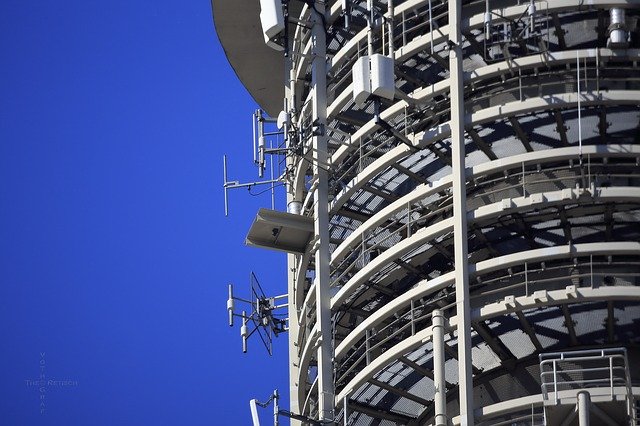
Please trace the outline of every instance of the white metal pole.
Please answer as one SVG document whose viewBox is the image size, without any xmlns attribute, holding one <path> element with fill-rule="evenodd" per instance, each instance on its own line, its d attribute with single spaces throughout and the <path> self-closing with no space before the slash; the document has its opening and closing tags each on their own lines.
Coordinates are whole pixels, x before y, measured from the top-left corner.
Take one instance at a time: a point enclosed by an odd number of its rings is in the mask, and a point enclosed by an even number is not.
<svg viewBox="0 0 640 426">
<path fill-rule="evenodd" d="M 272 210 L 275 210 L 275 186 L 274 171 L 273 156 L 272 154 L 269 158 L 270 166 L 270 176 L 271 184 L 270 182 L 271 190 L 271 206 Z M 270 148 L 273 148 L 271 142 L 270 144 Z"/>
<path fill-rule="evenodd" d="M 590 417 L 589 413 L 590 407 L 590 395 L 587 391 L 583 391 L 578 393 L 577 397 L 579 398 L 577 403 L 578 407 L 578 417 L 579 423 L 578 421 L 579 426 L 589 426 L 590 422 Z"/>
<path fill-rule="evenodd" d="M 388 56 L 393 59 L 395 59 L 394 33 L 394 11 L 393 0 L 388 0 L 387 5 L 388 3 L 388 23 L 387 21 L 388 29 L 388 34 L 389 52 Z"/>
<path fill-rule="evenodd" d="M 302 287 L 296 281 L 296 273 L 297 255 L 288 252 L 287 256 L 288 272 L 288 293 L 289 361 L 289 379 L 290 401 L 289 410 L 294 413 L 300 413 L 298 393 L 299 389 L 298 381 L 299 371 L 299 354 L 297 344 L 300 331 L 299 327 L 296 289 Z M 293 111 L 298 107 L 295 103 L 295 81 L 292 60 L 293 54 L 285 58 L 285 94 L 284 109 L 289 114 L 292 121 L 294 117 Z M 295 205 L 295 211 L 299 213 L 298 205 L 301 205 L 299 196 L 301 189 L 296 186 L 295 178 L 291 177 L 291 181 L 287 179 L 287 207 Z M 295 166 L 294 155 L 286 155 L 287 170 Z M 286 143 L 286 148 L 292 149 L 295 141 L 287 134 Z M 290 419 L 291 426 L 301 426 L 300 420 Z"/>
<path fill-rule="evenodd" d="M 430 41 L 430 52 L 432 56 L 435 55 L 434 48 L 434 32 L 432 14 L 432 7 L 431 0 L 428 1 L 429 21 Z"/>
<path fill-rule="evenodd" d="M 254 111 L 254 112 L 252 116 L 252 126 L 253 152 L 253 156 L 254 164 L 258 164 L 257 157 L 257 151 L 256 130 L 256 115 L 257 111 Z"/>
<path fill-rule="evenodd" d="M 446 391 L 445 368 L 444 338 L 445 330 L 445 319 L 442 310 L 434 310 L 432 314 L 433 338 L 433 369 L 435 392 L 434 400 L 435 416 L 435 426 L 445 426 L 448 424 L 446 412 Z"/>
<path fill-rule="evenodd" d="M 312 140 L 313 146 L 313 172 L 317 179 L 317 184 L 314 194 L 314 229 L 317 240 L 317 250 L 315 254 L 315 267 L 316 319 L 320 332 L 320 342 L 317 352 L 318 374 L 318 409 L 320 421 L 330 421 L 334 419 L 334 395 L 330 296 L 330 271 L 328 193 L 328 164 L 327 139 L 325 132 L 327 117 L 326 70 L 326 36 L 323 21 L 325 10 L 325 3 L 315 2 L 315 10 L 311 12 L 313 26 L 312 31 L 313 58 L 312 65 L 312 90 L 314 94 L 312 104 L 312 120 L 317 126 Z"/>
<path fill-rule="evenodd" d="M 473 408 L 473 387 L 471 345 L 471 333 L 470 312 L 467 225 L 466 187 L 464 125 L 465 127 L 464 100 L 462 37 L 461 33 L 462 7 L 461 0 L 450 0 L 448 4 L 449 19 L 450 69 L 451 135 L 453 194 L 455 272 L 456 309 L 458 322 L 457 328 L 460 419 L 462 426 L 470 426 L 474 425 Z"/>
<path fill-rule="evenodd" d="M 344 426 L 348 426 L 348 398 L 346 395 L 343 400 L 343 422 Z"/>
<path fill-rule="evenodd" d="M 576 51 L 576 64 L 577 70 L 576 68 L 577 88 L 577 103 L 578 125 L 578 131 L 579 153 L 579 158 L 580 164 L 582 167 L 582 135 L 581 112 L 581 95 L 580 74 L 580 70 L 579 51 Z"/>
<path fill-rule="evenodd" d="M 224 206 L 225 216 L 228 216 L 228 202 L 227 171 L 227 164 L 226 155 L 223 155 L 223 178 Z"/>
<path fill-rule="evenodd" d="M 279 413 L 279 402 L 278 404 L 279 397 L 277 389 L 275 389 L 273 394 L 274 410 L 273 408 L 274 422 L 274 426 L 279 426 L 279 421 L 278 417 Z"/>
<path fill-rule="evenodd" d="M 367 0 L 367 12 L 368 10 L 367 19 L 368 24 L 367 29 L 367 51 L 368 56 L 373 56 L 373 26 L 374 22 L 373 9 L 373 0 Z"/>
</svg>

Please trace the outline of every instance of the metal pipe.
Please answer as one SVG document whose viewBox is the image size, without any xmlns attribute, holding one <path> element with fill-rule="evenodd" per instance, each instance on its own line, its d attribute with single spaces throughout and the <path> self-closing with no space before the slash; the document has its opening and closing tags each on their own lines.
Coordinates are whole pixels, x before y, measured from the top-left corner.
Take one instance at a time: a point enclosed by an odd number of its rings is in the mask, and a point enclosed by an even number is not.
<svg viewBox="0 0 640 426">
<path fill-rule="evenodd" d="M 228 192 L 227 171 L 227 164 L 226 155 L 223 155 L 223 180 L 224 204 L 224 208 L 225 216 L 228 216 Z"/>
<path fill-rule="evenodd" d="M 395 55 L 394 42 L 394 36 L 393 32 L 394 28 L 394 11 L 393 0 L 388 0 L 388 19 L 387 23 L 388 33 L 388 39 L 389 47 L 388 45 L 389 52 L 388 56 L 394 60 Z"/>
<path fill-rule="evenodd" d="M 368 10 L 367 19 L 367 51 L 368 56 L 372 56 L 374 52 L 373 49 L 373 26 L 374 22 L 373 11 L 373 0 L 367 0 L 367 12 Z"/>
<path fill-rule="evenodd" d="M 274 172 L 273 155 L 269 156 L 270 162 L 270 179 L 272 183 L 271 184 L 271 206 L 272 210 L 275 210 L 275 191 Z M 270 147 L 272 148 L 272 146 L 270 143 Z"/>
<path fill-rule="evenodd" d="M 491 35 L 491 18 L 492 18 L 489 4 L 489 0 L 486 0 L 485 3 L 484 28 L 485 26 L 485 42 L 490 39 Z"/>
<path fill-rule="evenodd" d="M 279 405 L 278 401 L 279 399 L 279 395 L 277 389 L 275 389 L 273 394 L 274 410 L 273 408 L 274 422 L 274 426 L 279 426 L 279 421 L 278 417 L 279 413 Z"/>
<path fill-rule="evenodd" d="M 429 17 L 429 21 L 430 41 L 430 52 L 432 56 L 435 55 L 434 50 L 434 31 L 433 24 L 432 11 L 432 7 L 431 0 L 428 1 Z"/>
<path fill-rule="evenodd" d="M 348 30 L 350 25 L 350 0 L 342 0 L 341 3 L 343 16 L 344 18 L 344 28 Z"/>
<path fill-rule="evenodd" d="M 448 423 L 446 413 L 446 391 L 445 368 L 444 338 L 445 330 L 445 318 L 441 310 L 434 310 L 432 314 L 433 340 L 433 369 L 435 392 L 434 399 L 435 421 L 435 426 L 446 426 Z"/>
<path fill-rule="evenodd" d="M 252 127 L 253 133 L 252 131 L 253 147 L 253 160 L 256 165 L 257 163 L 257 156 L 256 135 L 256 110 L 252 115 Z"/>
<path fill-rule="evenodd" d="M 302 202 L 300 201 L 293 200 L 288 203 L 287 209 L 289 213 L 300 215 L 302 211 Z"/>
<path fill-rule="evenodd" d="M 576 51 L 576 67 L 577 89 L 577 103 L 578 125 L 578 134 L 579 152 L 579 156 L 580 166 L 582 166 L 582 134 L 581 111 L 581 102 L 580 67 L 580 62 L 579 51 Z"/>
<path fill-rule="evenodd" d="M 626 29 L 625 10 L 621 8 L 612 8 L 610 11 L 610 16 L 609 37 L 607 47 L 616 48 L 623 48 L 628 46 L 628 35 Z"/>
<path fill-rule="evenodd" d="M 348 399 L 345 395 L 343 402 L 343 420 L 344 426 L 348 426 Z"/>
<path fill-rule="evenodd" d="M 579 426 L 589 426 L 590 422 L 590 417 L 589 413 L 591 401 L 590 400 L 590 396 L 589 392 L 585 391 L 580 391 L 577 396 L 578 400 L 577 402 Z"/>
</svg>

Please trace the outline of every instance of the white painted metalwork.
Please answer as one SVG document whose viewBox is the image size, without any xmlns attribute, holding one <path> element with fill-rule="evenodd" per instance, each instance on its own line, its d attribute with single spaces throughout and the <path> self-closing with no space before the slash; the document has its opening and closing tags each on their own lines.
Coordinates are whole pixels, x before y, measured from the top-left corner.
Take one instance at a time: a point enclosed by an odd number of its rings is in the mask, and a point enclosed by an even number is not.
<svg viewBox="0 0 640 426">
<path fill-rule="evenodd" d="M 537 1 L 339 0 L 282 2 L 288 27 L 269 39 L 285 46 L 284 103 L 277 87 L 259 87 L 260 63 L 230 59 L 256 99 L 279 97 L 283 108 L 284 174 L 278 178 L 287 185 L 287 209 L 291 216 L 313 224 L 313 231 L 288 248 L 290 403 L 294 424 L 481 424 L 566 424 L 587 421 L 629 425 L 636 416 L 631 382 L 640 376 L 634 369 L 640 358 L 633 350 L 625 383 L 617 382 L 615 362 L 603 370 L 567 369 L 557 360 L 537 378 L 538 355 L 548 353 L 579 354 L 600 346 L 632 348 L 638 338 L 634 325 L 640 317 L 640 80 L 640 42 L 635 25 L 640 19 L 640 0 Z M 282 249 L 285 243 L 264 224 L 249 237 L 261 237 L 261 245 Z M 256 126 L 255 160 L 263 171 L 267 149 Z M 554 408 L 556 400 L 571 405 L 570 413 Z M 227 180 L 225 160 L 225 190 L 241 183 Z M 602 384 L 589 375 L 603 372 Z"/>
</svg>

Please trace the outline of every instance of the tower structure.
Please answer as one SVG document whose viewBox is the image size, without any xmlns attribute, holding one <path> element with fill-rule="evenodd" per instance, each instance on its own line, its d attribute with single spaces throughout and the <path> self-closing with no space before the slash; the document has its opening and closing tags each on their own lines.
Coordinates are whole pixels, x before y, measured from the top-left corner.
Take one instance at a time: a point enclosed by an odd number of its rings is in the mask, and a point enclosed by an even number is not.
<svg viewBox="0 0 640 426">
<path fill-rule="evenodd" d="M 338 1 L 212 0 L 218 35 L 238 76 L 269 116 L 279 116 L 286 142 L 277 152 L 284 156 L 288 212 L 260 212 L 246 242 L 288 252 L 289 337 L 291 412 L 310 421 L 351 425 L 408 424 L 467 425 L 637 424 L 635 397 L 640 396 L 640 200 L 640 56 L 639 0 L 479 0 L 344 0 Z"/>
</svg>

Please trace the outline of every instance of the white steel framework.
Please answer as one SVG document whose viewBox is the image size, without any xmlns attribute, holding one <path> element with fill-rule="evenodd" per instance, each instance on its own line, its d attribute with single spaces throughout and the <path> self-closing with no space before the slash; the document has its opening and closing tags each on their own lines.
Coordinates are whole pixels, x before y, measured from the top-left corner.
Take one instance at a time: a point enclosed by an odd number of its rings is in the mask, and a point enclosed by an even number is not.
<svg viewBox="0 0 640 426">
<path fill-rule="evenodd" d="M 291 413 L 310 422 L 351 425 L 446 425 L 637 424 L 635 399 L 640 395 L 640 105 L 640 0 L 272 0 L 288 12 L 286 29 L 278 40 L 284 51 L 271 50 L 263 45 L 257 0 L 212 1 L 217 31 L 237 74 L 265 110 L 274 118 L 283 108 L 288 212 L 313 222 L 313 234 L 302 252 L 288 254 L 289 337 Z M 373 88 L 385 79 L 384 63 L 392 60 L 393 87 Z M 616 369 L 625 373 L 614 381 L 614 360 L 625 359 Z M 609 376 L 605 367 L 587 365 L 591 362 L 611 362 Z M 549 399 L 548 386 L 565 385 Z M 560 362 L 568 363 L 561 378 L 555 369 Z M 241 53 L 256 50 L 254 60 Z M 284 71 L 275 79 L 274 66 Z"/>
</svg>

